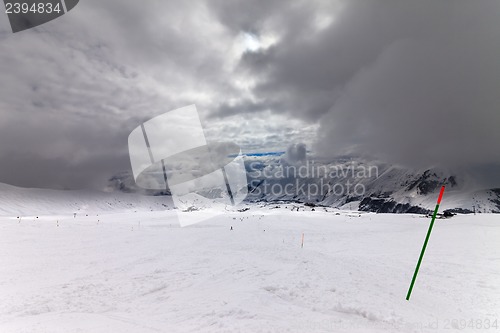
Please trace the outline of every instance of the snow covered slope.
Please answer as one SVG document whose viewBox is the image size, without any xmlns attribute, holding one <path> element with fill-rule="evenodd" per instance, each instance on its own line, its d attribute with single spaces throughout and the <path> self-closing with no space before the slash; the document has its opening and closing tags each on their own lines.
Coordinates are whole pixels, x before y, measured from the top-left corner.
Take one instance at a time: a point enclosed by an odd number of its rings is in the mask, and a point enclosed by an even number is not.
<svg viewBox="0 0 500 333">
<path fill-rule="evenodd" d="M 427 218 L 415 215 L 358 213 L 292 204 L 266 206 L 257 203 L 244 212 L 232 212 L 191 227 L 178 228 L 172 211 L 121 213 L 117 205 L 99 217 L 101 221 L 82 215 L 41 216 L 35 221 L 26 219 L 20 222 L 14 217 L 0 217 L 0 333 L 33 332 L 69 333 L 86 332 L 98 333 L 191 332 L 440 332 L 496 332 L 500 324 L 500 223 L 498 214 L 461 215 L 445 220 L 437 220 L 410 301 L 405 298 L 429 222 Z M 55 210 L 47 206 L 39 206 L 49 212 Z M 301 249 L 302 233 L 305 245 Z M 301 209 L 292 211 L 292 205 Z"/>
<path fill-rule="evenodd" d="M 77 213 L 79 215 L 93 214 L 101 212 L 130 212 L 140 210 L 164 210 L 172 206 L 169 196 L 146 196 L 138 194 L 129 194 L 117 192 L 111 193 L 95 191 L 68 191 L 44 189 L 32 189 L 16 187 L 0 183 L 0 216 L 27 216 L 67 214 Z"/>
</svg>

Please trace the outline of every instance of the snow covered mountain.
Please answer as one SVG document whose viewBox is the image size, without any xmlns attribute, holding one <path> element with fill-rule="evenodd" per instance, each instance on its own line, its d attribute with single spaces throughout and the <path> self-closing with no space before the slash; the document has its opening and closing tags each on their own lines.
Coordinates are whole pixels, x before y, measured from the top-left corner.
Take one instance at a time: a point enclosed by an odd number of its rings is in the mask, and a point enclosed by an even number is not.
<svg viewBox="0 0 500 333">
<path fill-rule="evenodd" d="M 441 206 L 443 210 L 464 213 L 480 212 L 487 213 L 500 213 L 500 189 L 482 189 L 469 174 L 438 168 L 415 170 L 383 163 L 343 157 L 328 161 L 304 161 L 298 164 L 289 164 L 284 157 L 247 157 L 247 168 L 250 186 L 248 200 L 254 202 L 294 201 L 334 207 L 384 213 L 426 213 L 434 209 L 439 191 L 442 185 L 446 185 L 446 194 Z"/>
<path fill-rule="evenodd" d="M 311 159 L 297 164 L 290 164 L 284 156 L 268 155 L 246 156 L 245 164 L 249 186 L 249 193 L 246 199 L 248 203 L 264 202 L 268 203 L 287 202 L 295 202 L 346 209 L 384 213 L 427 213 L 433 210 L 441 184 L 446 184 L 446 190 L 440 211 L 447 210 L 462 213 L 500 213 L 500 188 L 482 189 L 477 185 L 472 177 L 466 173 L 435 168 L 422 170 L 412 170 L 398 166 L 347 157 L 343 157 L 328 161 L 315 161 Z M 172 208 L 173 204 L 168 192 L 145 190 L 137 187 L 131 175 L 125 172 L 112 177 L 105 191 L 92 191 L 88 190 L 70 191 L 20 188 L 0 183 L 0 215 L 37 215 L 41 212 L 48 214 L 90 214 L 109 211 L 133 212 L 139 210 L 154 211 Z"/>
</svg>

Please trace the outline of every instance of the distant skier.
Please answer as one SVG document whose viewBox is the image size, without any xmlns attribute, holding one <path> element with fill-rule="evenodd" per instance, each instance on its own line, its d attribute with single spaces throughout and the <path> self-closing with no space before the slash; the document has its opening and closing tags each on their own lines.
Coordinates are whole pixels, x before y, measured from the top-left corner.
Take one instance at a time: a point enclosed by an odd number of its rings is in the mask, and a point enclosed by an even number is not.
<svg viewBox="0 0 500 333">
<path fill-rule="evenodd" d="M 233 227 L 231 225 L 230 230 L 233 230 Z"/>
</svg>

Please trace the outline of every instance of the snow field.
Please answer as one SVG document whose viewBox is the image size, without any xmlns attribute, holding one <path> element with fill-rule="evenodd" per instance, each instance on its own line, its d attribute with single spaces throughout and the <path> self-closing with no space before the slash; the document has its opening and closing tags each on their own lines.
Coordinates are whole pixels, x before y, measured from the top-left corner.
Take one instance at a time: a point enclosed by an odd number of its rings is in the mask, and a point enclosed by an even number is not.
<svg viewBox="0 0 500 333">
<path fill-rule="evenodd" d="M 55 216 L 23 217 L 20 222 L 13 216 L 0 217 L 0 332 L 316 332 L 371 332 L 382 331 L 403 332 L 478 331 L 475 323 L 500 320 L 500 226 L 497 215 L 460 215 L 448 220 L 437 220 L 410 301 L 405 298 L 430 220 L 417 215 L 361 214 L 356 212 L 292 211 L 283 205 L 277 209 L 255 206 L 243 213 L 231 212 L 186 228 L 179 228 L 173 211 L 90 214 L 86 216 Z M 474 325 L 462 329 L 460 320 L 474 320 Z M 299 247 L 304 232 L 304 248 Z"/>
</svg>

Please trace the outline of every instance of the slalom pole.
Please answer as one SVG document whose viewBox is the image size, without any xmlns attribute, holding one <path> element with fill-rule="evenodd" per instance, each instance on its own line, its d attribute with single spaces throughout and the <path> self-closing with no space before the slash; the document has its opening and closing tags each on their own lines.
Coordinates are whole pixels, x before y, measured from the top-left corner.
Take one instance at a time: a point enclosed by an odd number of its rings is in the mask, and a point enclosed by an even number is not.
<svg viewBox="0 0 500 333">
<path fill-rule="evenodd" d="M 301 248 L 303 248 L 304 244 L 304 233 L 302 233 L 301 242 Z"/>
<path fill-rule="evenodd" d="M 437 202 L 428 231 L 419 257 L 411 283 L 407 294 L 406 299 L 407 300 L 409 301 L 414 284 L 421 264 L 430 236 L 435 220 L 445 189 L 445 186 L 443 185 L 440 192 Z"/>
</svg>

